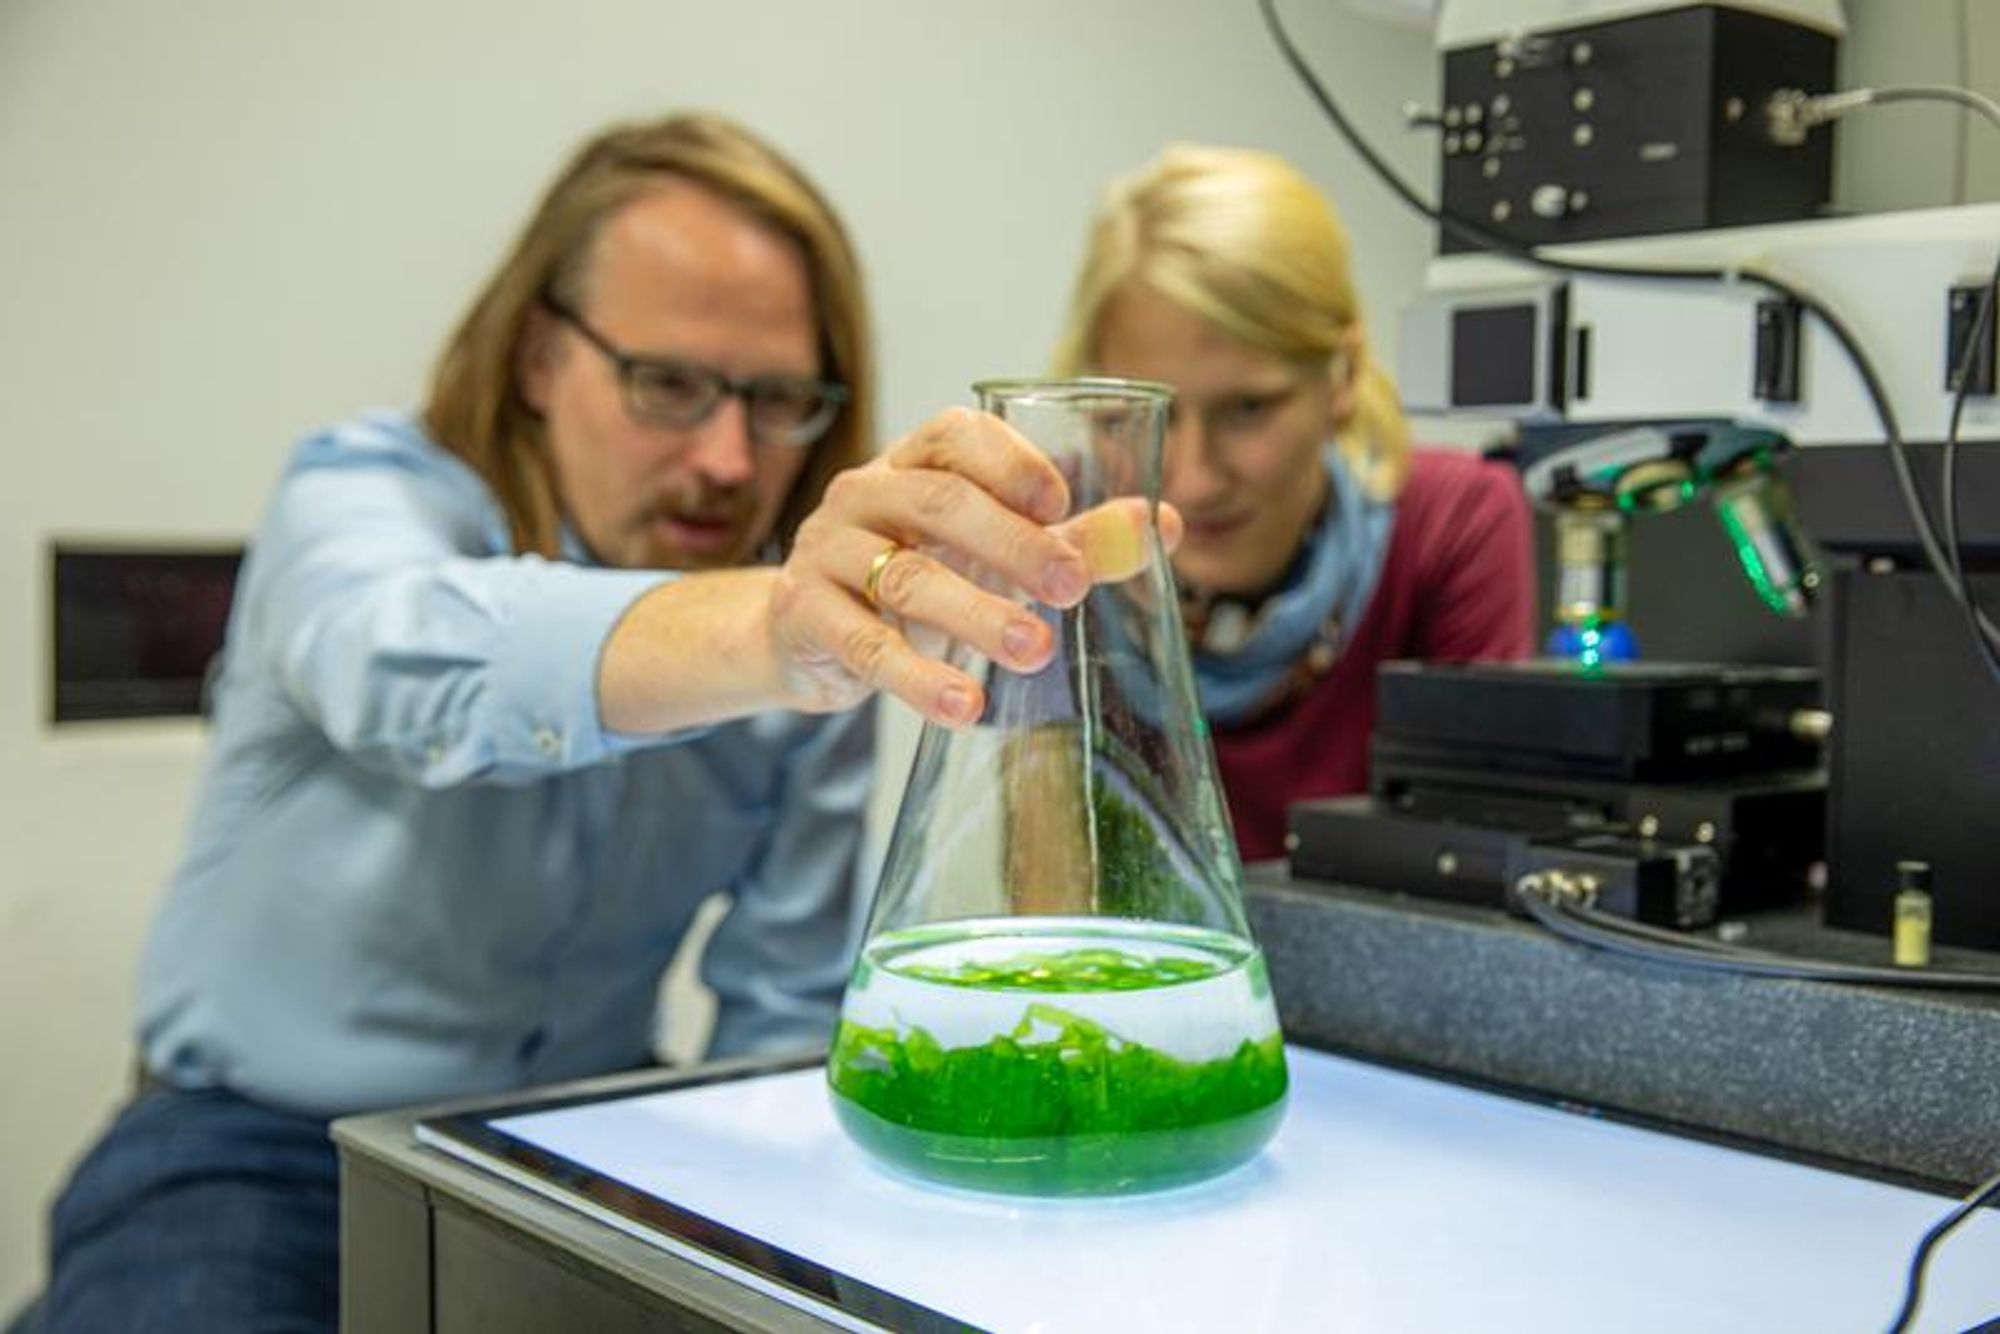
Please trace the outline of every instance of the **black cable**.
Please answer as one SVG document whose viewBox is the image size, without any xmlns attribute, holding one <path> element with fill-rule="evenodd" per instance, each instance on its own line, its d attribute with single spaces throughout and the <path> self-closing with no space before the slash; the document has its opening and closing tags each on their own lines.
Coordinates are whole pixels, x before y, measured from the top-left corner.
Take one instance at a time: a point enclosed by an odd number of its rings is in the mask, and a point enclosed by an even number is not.
<svg viewBox="0 0 2000 1334">
<path fill-rule="evenodd" d="M 1926 1269 L 1933 1250 L 1950 1233 L 1981 1207 L 1990 1205 L 2000 1198 L 2000 1174 L 1996 1174 L 1979 1185 L 1924 1235 L 1913 1254 L 1906 1279 L 1903 1301 L 1890 1327 L 1890 1334 L 1902 1334 L 1909 1329 L 1920 1307 Z"/>
<path fill-rule="evenodd" d="M 1925 986 L 1967 989 L 2000 989 L 2000 975 L 1886 969 L 1790 957 L 1690 938 L 1662 940 L 1672 933 L 1593 911 L 1545 886 L 1536 886 L 1531 875 L 1517 884 L 1517 900 L 1530 916 L 1557 935 L 1615 953 L 1714 972 L 1877 985 Z M 1928 1264 L 1937 1246 L 1975 1211 L 2000 1199 L 2000 1174 L 1980 1184 L 1926 1232 L 1911 1256 L 1901 1305 L 1889 1334 L 1906 1334 L 1918 1311 Z"/>
<path fill-rule="evenodd" d="M 1711 267 L 1634 267 L 1549 258 L 1469 219 L 1449 213 L 1424 201 L 1369 144 L 1328 92 L 1297 47 L 1277 12 L 1276 0 L 1259 0 L 1260 10 L 1282 55 L 1345 141 L 1372 173 L 1410 208 L 1469 245 L 1554 271 L 1599 276 L 1656 278 L 1669 281 L 1726 282 L 1733 276 L 1729 271 Z M 1778 281 L 1744 269 L 1739 275 L 1751 281 L 1766 283 L 1787 296 L 1792 294 Z"/>
<path fill-rule="evenodd" d="M 1957 444 L 1972 373 L 1982 343 L 1994 317 L 1994 292 L 2000 285 L 2000 261 L 1995 267 L 1981 295 L 1974 322 L 1953 372 L 1954 397 L 1941 462 L 1940 506 L 1944 522 L 1943 546 L 1954 575 L 1964 584 L 1964 568 L 1956 490 Z M 1892 86 L 1829 96 L 1818 101 L 1839 104 L 1838 109 L 1821 112 L 1820 119 L 1831 119 L 1863 106 L 1922 101 L 1952 104 L 1981 116 L 1994 128 L 2000 131 L 2000 102 L 1970 89 L 1965 6 L 1961 0 L 1958 16 L 1960 24 L 1959 63 L 1960 86 Z M 1962 609 L 1990 667 L 2000 673 L 2000 657 L 1995 656 L 1993 625 L 1980 608 L 1973 590 L 1966 586 Z M 1959 117 L 1959 176 L 1954 185 L 1954 202 L 1964 203 L 1963 177 L 1967 116 Z"/>
<path fill-rule="evenodd" d="M 1608 928 L 1638 939 L 1649 940 L 1670 948 L 1690 948 L 1722 957 L 1756 955 L 1762 952 L 1753 948 L 1724 941 L 1708 936 L 1693 935 L 1688 932 L 1661 927 L 1631 919 L 1581 909 L 1579 905 L 1572 905 L 1577 907 L 1580 915 L 1595 924 L 1608 924 Z"/>
<path fill-rule="evenodd" d="M 1835 113 L 1840 115 L 1864 105 L 1876 105 L 1919 101 L 1948 103 L 1978 114 L 2000 128 L 2000 107 L 1993 99 L 1964 86 L 1934 85 L 1908 85 L 1904 86 L 1888 86 L 1856 91 L 1850 96 L 1859 100 Z M 1850 95 L 1834 94 L 1833 98 L 1839 99 Z"/>
<path fill-rule="evenodd" d="M 1956 387 L 1940 465 L 1940 502 L 1944 531 L 1941 545 L 1959 590 L 1955 599 L 1987 670 L 2000 679 L 2000 629 L 1980 605 L 1975 590 L 1966 582 L 1959 522 L 1957 488 L 1958 438 L 1970 385 L 1969 378 L 1979 350 L 1994 317 L 1995 288 L 2000 285 L 2000 262 L 1996 262 L 1992 275 L 1982 292 L 1973 325 L 1954 371 Z M 1980 115 L 1995 129 L 2000 129 L 2000 102 L 1963 86 L 1892 86 L 1829 96 L 1824 103 L 1838 103 L 1838 109 L 1821 112 L 1822 121 L 1866 106 L 1913 102 L 1943 102 Z M 1963 163 L 1965 117 L 1961 116 L 1960 167 Z M 1963 181 L 1959 182 L 1957 199 L 1963 201 Z"/>
<path fill-rule="evenodd" d="M 1975 642 L 1990 671 L 2000 677 L 2000 653 L 1989 617 L 1980 605 L 1975 589 L 1965 575 L 1958 509 L 1957 473 L 1958 439 L 1972 374 L 1981 345 L 1993 325 L 1996 289 L 2000 289 L 2000 261 L 1996 265 L 1980 297 L 1978 312 L 1955 371 L 1956 387 L 1941 459 L 1940 499 L 1944 522 L 1944 547 L 1964 594 L 1959 604 Z"/>
<path fill-rule="evenodd" d="M 1516 898 L 1529 916 L 1556 935 L 1612 953 L 1711 972 L 1849 984 L 1932 989 L 2000 991 L 2000 974 L 1943 970 L 1891 968 L 1786 955 L 1692 938 L 1662 939 L 1664 933 L 1584 906 L 1534 881 L 1532 874 L 1516 884 Z"/>
<path fill-rule="evenodd" d="M 1981 344 L 1994 318 L 1995 287 L 2000 285 L 2000 261 L 1981 294 L 1977 313 L 1955 371 L 1953 403 L 1941 459 L 1940 500 L 1944 530 L 1941 544 L 1961 592 L 1956 601 L 1988 671 L 2000 678 L 2000 630 L 1978 602 L 1977 594 L 1965 578 L 1957 492 L 1957 444 L 1972 373 Z M 1848 95 L 1839 115 L 1866 105 L 1883 105 L 1901 102 L 1943 102 L 1980 115 L 1995 129 L 2000 129 L 2000 103 L 1967 87 L 1929 86 L 1893 86 Z M 1963 162 L 1965 116 L 1961 116 L 1960 166 Z M 1959 182 L 1958 200 L 1963 201 L 1963 181 Z"/>
<path fill-rule="evenodd" d="M 1742 281 L 1782 296 L 1814 316 L 1835 340 L 1855 370 L 1881 424 L 1890 452 L 1891 470 L 1929 566 L 1982 635 L 2000 643 L 2000 629 L 1969 603 L 1938 538 L 1935 524 L 1915 482 L 1914 471 L 1900 426 L 1879 376 L 1850 329 L 1825 303 L 1784 281 L 1750 268 L 1628 266 L 1553 258 L 1424 201 L 1367 142 L 1326 89 L 1285 28 L 1274 0 L 1257 0 L 1278 50 L 1352 151 L 1406 206 L 1469 245 L 1550 271 L 1584 276 L 1634 278 L 1651 281 L 1720 284 Z M 1936 89 L 1898 89 L 1894 100 L 1913 100 Z M 1983 656 L 2000 685 L 2000 663 Z"/>
</svg>

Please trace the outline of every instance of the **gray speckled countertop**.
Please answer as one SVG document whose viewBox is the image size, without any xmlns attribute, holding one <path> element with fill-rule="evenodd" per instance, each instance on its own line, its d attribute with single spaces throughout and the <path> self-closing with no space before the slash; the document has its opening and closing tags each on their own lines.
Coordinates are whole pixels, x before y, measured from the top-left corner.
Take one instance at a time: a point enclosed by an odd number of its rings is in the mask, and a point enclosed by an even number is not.
<svg viewBox="0 0 2000 1334">
<path fill-rule="evenodd" d="M 1252 867 L 1247 907 L 1270 967 L 1286 1033 L 1295 1040 L 1477 1080 L 1517 1086 L 1576 1102 L 1956 1185 L 1980 1179 L 2000 1168 L 2000 994 L 1912 991 L 1705 973 L 1590 951 L 1501 912 L 1288 878 L 1281 864 Z M 1818 927 L 1799 909 L 1751 924 L 1751 943 L 1830 957 L 1857 957 L 1875 943 Z"/>
</svg>

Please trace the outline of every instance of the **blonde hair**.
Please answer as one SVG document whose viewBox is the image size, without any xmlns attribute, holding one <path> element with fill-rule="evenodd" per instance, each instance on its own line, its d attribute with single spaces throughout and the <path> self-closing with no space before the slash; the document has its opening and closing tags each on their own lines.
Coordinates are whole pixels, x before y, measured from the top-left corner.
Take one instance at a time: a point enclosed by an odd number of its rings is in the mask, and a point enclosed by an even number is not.
<svg viewBox="0 0 2000 1334">
<path fill-rule="evenodd" d="M 1112 301 L 1131 284 L 1141 284 L 1242 341 L 1299 364 L 1331 369 L 1335 358 L 1351 351 L 1355 407 L 1338 437 L 1338 448 L 1370 494 L 1386 499 L 1399 492 L 1408 467 L 1409 431 L 1394 383 L 1369 350 L 1352 276 L 1348 236 L 1330 202 L 1298 171 L 1276 155 L 1257 151 L 1180 145 L 1168 148 L 1156 161 L 1111 183 L 1095 219 L 1056 355 L 1056 373 L 1071 376 L 1099 370 L 1101 326 Z"/>
<path fill-rule="evenodd" d="M 786 544 L 836 472 L 865 460 L 873 445 L 873 353 L 858 260 L 832 208 L 800 170 L 773 148 L 730 120 L 711 114 L 688 114 L 611 128 L 583 145 L 544 196 L 532 218 L 447 342 L 435 368 L 424 421 L 433 439 L 468 463 L 490 486 L 508 519 L 515 550 L 555 556 L 562 518 L 541 420 L 522 398 L 516 378 L 517 359 L 530 315 L 545 295 L 575 306 L 580 303 L 596 238 L 607 217 L 668 177 L 686 178 L 705 186 L 798 243 L 804 256 L 815 296 L 823 377 L 846 384 L 851 394 L 802 473 L 777 520 L 776 536 Z"/>
</svg>

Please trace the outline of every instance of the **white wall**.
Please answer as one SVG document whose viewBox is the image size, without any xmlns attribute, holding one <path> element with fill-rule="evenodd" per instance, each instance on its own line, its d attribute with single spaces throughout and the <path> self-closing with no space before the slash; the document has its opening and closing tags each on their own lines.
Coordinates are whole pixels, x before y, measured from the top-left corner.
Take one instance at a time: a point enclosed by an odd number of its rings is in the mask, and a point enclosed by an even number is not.
<svg viewBox="0 0 2000 1334">
<path fill-rule="evenodd" d="M 1363 292 L 1393 347 L 1392 314 L 1415 285 L 1429 239 L 1367 183 L 1278 63 L 1249 0 L 710 0 L 582 0 L 561 6 L 513 0 L 291 4 L 254 0 L 0 0 L 0 438 L 9 480 L 0 495 L 0 1064 L 0 1313 L 39 1281 L 43 1202 L 125 1087 L 132 966 L 145 921 L 173 858 L 203 738 L 193 724 L 47 727 L 46 543 L 53 537 L 240 541 L 286 446 L 307 428 L 367 404 L 409 402 L 419 391 L 431 352 L 567 148 L 605 119 L 699 105 L 735 113 L 802 159 L 848 215 L 868 267 L 883 341 L 887 427 L 900 430 L 964 393 L 971 378 L 1042 367 L 1087 211 L 1101 181 L 1175 137 L 1263 145 L 1296 157 L 1344 202 L 1364 261 Z M 1426 144 L 1398 130 L 1397 108 L 1435 88 L 1427 37 L 1319 0 L 1290 0 L 1300 36 L 1376 138 L 1423 180 Z"/>
<path fill-rule="evenodd" d="M 2000 198 L 2000 132 L 1976 117 L 1939 104 L 1898 104 L 1847 117 L 1840 124 L 1836 150 L 1835 203 L 1852 213 L 1932 206 Z M 1847 0 L 1848 35 L 1841 52 L 1840 77 L 1843 87 L 1945 84 L 1972 88 L 1991 97 L 2000 95 L 2000 5 L 1990 0 Z"/>
</svg>

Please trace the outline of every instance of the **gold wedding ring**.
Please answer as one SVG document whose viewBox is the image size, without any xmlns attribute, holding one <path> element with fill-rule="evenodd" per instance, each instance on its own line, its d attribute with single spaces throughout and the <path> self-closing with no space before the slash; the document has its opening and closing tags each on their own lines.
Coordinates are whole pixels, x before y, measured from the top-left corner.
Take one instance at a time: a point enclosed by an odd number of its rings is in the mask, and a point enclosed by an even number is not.
<svg viewBox="0 0 2000 1334">
<path fill-rule="evenodd" d="M 885 570 L 892 559 L 906 549 L 901 543 L 892 543 L 874 557 L 869 566 L 864 579 L 862 590 L 865 598 L 872 609 L 879 613 L 884 610 L 879 598 L 881 580 Z"/>
</svg>

